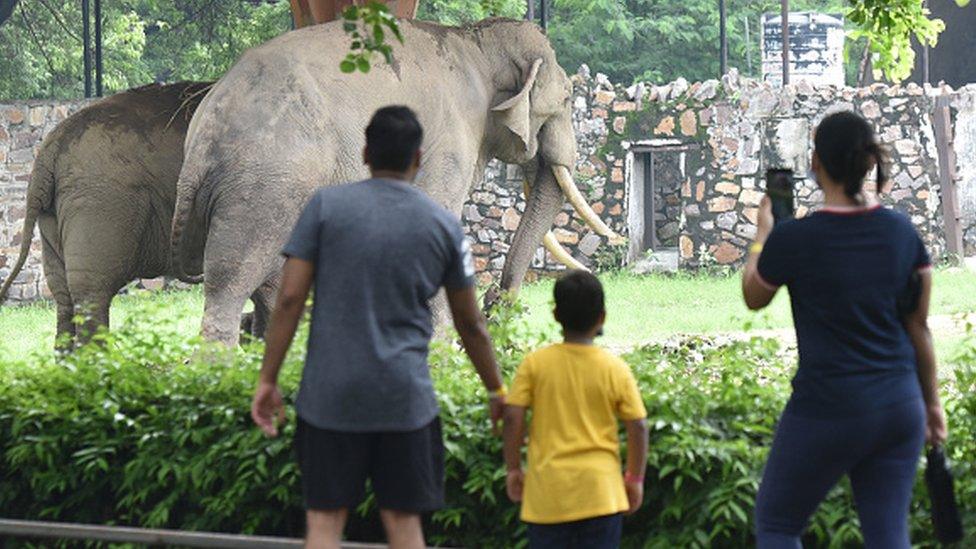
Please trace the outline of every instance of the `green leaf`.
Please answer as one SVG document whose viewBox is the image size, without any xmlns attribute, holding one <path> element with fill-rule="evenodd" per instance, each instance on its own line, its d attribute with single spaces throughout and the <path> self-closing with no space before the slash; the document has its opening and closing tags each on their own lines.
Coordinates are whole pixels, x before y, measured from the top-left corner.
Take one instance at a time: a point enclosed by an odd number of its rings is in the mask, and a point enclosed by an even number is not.
<svg viewBox="0 0 976 549">
<path fill-rule="evenodd" d="M 370 72 L 371 67 L 370 62 L 368 58 L 362 55 L 357 61 L 356 65 L 359 71 L 366 73 Z"/>
<path fill-rule="evenodd" d="M 346 73 L 351 73 L 355 71 L 358 65 L 353 61 L 349 59 L 346 59 L 340 62 L 340 68 L 341 72 Z"/>
</svg>

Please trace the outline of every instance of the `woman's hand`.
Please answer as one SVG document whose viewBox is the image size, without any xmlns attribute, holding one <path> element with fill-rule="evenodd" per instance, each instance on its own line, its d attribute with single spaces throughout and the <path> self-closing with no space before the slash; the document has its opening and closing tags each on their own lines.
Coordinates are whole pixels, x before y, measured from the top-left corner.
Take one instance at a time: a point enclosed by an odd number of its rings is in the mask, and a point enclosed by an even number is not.
<svg viewBox="0 0 976 549">
<path fill-rule="evenodd" d="M 933 405 L 926 405 L 926 442 L 931 445 L 941 445 L 947 440 L 947 429 L 944 411 L 940 402 Z"/>
<path fill-rule="evenodd" d="M 767 239 L 773 228 L 775 221 L 772 210 L 772 204 L 768 195 L 764 195 L 760 203 L 757 218 L 757 232 L 755 242 L 764 243 Z"/>
</svg>

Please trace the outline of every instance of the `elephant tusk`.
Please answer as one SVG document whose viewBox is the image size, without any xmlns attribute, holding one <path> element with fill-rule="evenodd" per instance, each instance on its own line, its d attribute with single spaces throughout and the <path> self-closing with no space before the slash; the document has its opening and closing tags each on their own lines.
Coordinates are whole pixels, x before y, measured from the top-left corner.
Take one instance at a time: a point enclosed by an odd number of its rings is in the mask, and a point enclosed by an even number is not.
<svg viewBox="0 0 976 549">
<path fill-rule="evenodd" d="M 546 233 L 543 239 L 543 245 L 549 251 L 553 258 L 568 268 L 573 269 L 579 269 L 589 271 L 587 267 L 573 257 L 558 241 L 551 230 Z M 527 181 L 523 181 L 523 194 L 527 200 L 531 191 Z"/>
<path fill-rule="evenodd" d="M 619 244 L 625 240 L 608 227 L 587 202 L 573 181 L 568 169 L 561 165 L 553 165 L 552 169 L 558 183 L 563 192 L 575 210 L 586 223 L 590 227 L 599 235 L 607 237 L 611 244 Z"/>
<path fill-rule="evenodd" d="M 573 257 L 557 240 L 553 232 L 549 230 L 542 241 L 545 247 L 553 257 L 555 259 L 570 269 L 576 269 L 589 271 L 589 269 Z"/>
</svg>

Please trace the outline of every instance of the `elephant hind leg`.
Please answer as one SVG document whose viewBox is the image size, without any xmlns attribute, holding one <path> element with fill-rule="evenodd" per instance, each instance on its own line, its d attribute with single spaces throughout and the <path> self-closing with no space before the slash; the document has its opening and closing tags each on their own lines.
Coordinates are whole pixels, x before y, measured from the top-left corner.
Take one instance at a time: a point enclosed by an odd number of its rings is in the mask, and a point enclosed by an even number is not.
<svg viewBox="0 0 976 549">
<path fill-rule="evenodd" d="M 41 214 L 38 220 L 42 244 L 42 265 L 46 282 L 56 304 L 57 310 L 57 319 L 55 343 L 55 348 L 61 350 L 70 350 L 74 344 L 75 335 L 74 312 L 74 304 L 68 286 L 64 261 L 61 251 L 60 243 L 57 239 L 58 230 L 55 217 L 50 214 Z"/>
<path fill-rule="evenodd" d="M 72 293 L 77 296 L 75 300 L 75 313 L 82 317 L 82 322 L 76 328 L 75 340 L 78 346 L 88 343 L 101 327 L 109 328 L 109 312 L 112 299 L 118 290 L 111 291 L 86 291 Z"/>
</svg>

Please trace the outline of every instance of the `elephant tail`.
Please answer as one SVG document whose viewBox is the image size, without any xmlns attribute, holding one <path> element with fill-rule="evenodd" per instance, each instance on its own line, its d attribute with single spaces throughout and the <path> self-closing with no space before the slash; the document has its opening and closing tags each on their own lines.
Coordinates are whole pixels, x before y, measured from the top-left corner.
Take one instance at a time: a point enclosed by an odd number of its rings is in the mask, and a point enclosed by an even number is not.
<svg viewBox="0 0 976 549">
<path fill-rule="evenodd" d="M 203 281 L 203 275 L 191 275 L 187 273 L 183 259 L 184 234 L 190 219 L 196 195 L 203 180 L 205 172 L 196 165 L 184 161 L 177 186 L 177 198 L 171 230 L 171 261 L 173 274 L 180 280 L 187 283 L 197 284 Z"/>
<path fill-rule="evenodd" d="M 45 148 L 43 147 L 32 172 L 27 194 L 27 205 L 21 239 L 20 252 L 16 263 L 0 288 L 0 304 L 6 300 L 10 288 L 25 264 L 28 258 L 34 231 L 40 213 L 51 205 L 53 199 L 54 181 L 53 171 L 49 169 L 44 161 Z"/>
</svg>

